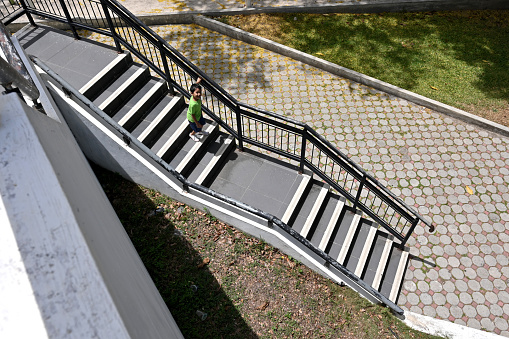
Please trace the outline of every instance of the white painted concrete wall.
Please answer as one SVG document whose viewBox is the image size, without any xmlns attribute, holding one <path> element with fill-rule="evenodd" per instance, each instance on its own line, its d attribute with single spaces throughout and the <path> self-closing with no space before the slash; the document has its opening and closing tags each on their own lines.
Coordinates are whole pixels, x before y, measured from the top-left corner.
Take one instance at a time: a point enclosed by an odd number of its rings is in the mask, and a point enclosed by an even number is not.
<svg viewBox="0 0 509 339">
<path fill-rule="evenodd" d="M 20 101 L 16 94 L 0 96 L 0 337 L 5 338 L 182 338 L 180 331 L 154 285 L 94 175 L 66 125 L 33 110 Z"/>
</svg>

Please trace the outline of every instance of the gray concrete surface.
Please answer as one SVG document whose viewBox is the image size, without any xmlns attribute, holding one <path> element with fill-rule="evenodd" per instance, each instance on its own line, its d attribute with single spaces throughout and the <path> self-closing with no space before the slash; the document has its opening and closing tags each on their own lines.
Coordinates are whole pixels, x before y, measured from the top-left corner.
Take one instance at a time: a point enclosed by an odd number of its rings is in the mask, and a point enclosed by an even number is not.
<svg viewBox="0 0 509 339">
<path fill-rule="evenodd" d="M 158 338 L 182 338 L 181 334 L 96 178 L 66 125 L 28 107 L 14 94 L 0 96 L 0 136 L 2 140 L 0 182 L 0 214 L 2 235 L 1 240 L 0 270 L 2 277 L 0 284 L 0 295 L 3 301 L 0 307 L 1 320 L 0 333 L 2 337 L 59 338 L 82 337 L 135 338 L 153 337 Z"/>
<path fill-rule="evenodd" d="M 417 227 L 414 236 L 408 242 L 412 256 L 398 304 L 408 311 L 504 335 L 509 337 L 509 290 L 507 282 L 509 275 L 509 197 L 507 185 L 509 181 L 509 139 L 403 99 L 335 75 L 280 55 L 193 25 L 151 27 L 233 95 L 243 102 L 306 122 L 388 187 L 403 200 L 437 225 L 437 231 L 431 235 L 421 226 Z M 111 43 L 111 39 L 94 35 L 88 37 Z M 334 95 L 325 95 L 333 88 Z"/>
</svg>

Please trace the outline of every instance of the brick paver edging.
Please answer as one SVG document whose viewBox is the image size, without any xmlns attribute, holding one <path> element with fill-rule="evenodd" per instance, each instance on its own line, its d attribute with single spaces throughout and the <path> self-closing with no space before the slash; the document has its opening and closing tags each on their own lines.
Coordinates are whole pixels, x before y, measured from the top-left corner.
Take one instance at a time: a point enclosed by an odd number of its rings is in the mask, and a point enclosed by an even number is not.
<svg viewBox="0 0 509 339">
<path fill-rule="evenodd" d="M 203 27 L 246 43 L 254 45 L 288 57 L 328 72 L 357 82 L 399 97 L 414 103 L 434 110 L 458 119 L 478 126 L 490 131 L 509 137 L 509 128 L 459 109 L 390 84 L 341 66 L 277 43 L 270 40 L 203 16 L 198 15 L 194 15 L 193 18 L 194 23 Z"/>
</svg>

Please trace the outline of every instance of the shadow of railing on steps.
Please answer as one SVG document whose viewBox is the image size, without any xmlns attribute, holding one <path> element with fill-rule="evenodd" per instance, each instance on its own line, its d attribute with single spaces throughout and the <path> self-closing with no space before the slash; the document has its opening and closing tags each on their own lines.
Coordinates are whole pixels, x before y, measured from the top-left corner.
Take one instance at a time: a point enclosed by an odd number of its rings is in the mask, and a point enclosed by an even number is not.
<svg viewBox="0 0 509 339">
<path fill-rule="evenodd" d="M 192 182 L 183 176 L 160 158 L 146 146 L 135 138 L 131 138 L 130 133 L 117 123 L 109 116 L 101 110 L 87 98 L 69 84 L 40 60 L 37 57 L 31 56 L 31 60 L 47 74 L 48 74 L 67 97 L 75 102 L 79 101 L 95 113 L 107 124 L 121 135 L 125 143 L 133 149 L 137 149 L 159 165 L 170 174 L 169 179 L 180 188 L 188 192 L 192 189 L 198 191 L 230 205 L 255 215 L 263 219 L 267 220 L 269 227 L 277 227 L 284 233 L 288 234 L 299 242 L 303 246 L 325 261 L 327 265 L 334 267 L 341 275 L 341 279 L 348 285 L 372 302 L 384 304 L 394 312 L 399 315 L 403 315 L 404 311 L 397 305 L 358 277 L 323 251 L 315 246 L 308 240 L 278 218 L 271 214 L 263 211 L 237 200 L 198 184 Z"/>
<path fill-rule="evenodd" d="M 191 97 L 187 89 L 199 77 L 203 79 L 202 84 L 206 90 L 202 98 L 202 109 L 227 132 L 236 138 L 240 151 L 244 146 L 245 142 L 298 162 L 302 172 L 305 167 L 309 169 L 350 201 L 354 209 L 359 209 L 383 227 L 399 241 L 399 247 L 404 246 L 420 221 L 429 227 L 430 232 L 434 232 L 434 226 L 411 207 L 406 204 L 309 126 L 280 115 L 253 107 L 239 102 L 163 39 L 115 0 L 87 0 L 84 5 L 76 6 L 74 2 L 59 0 L 57 7 L 47 6 L 47 0 L 29 2 L 29 6 L 20 0 L 25 13 L 33 25 L 32 14 L 44 17 L 69 24 L 75 38 L 79 39 L 76 28 L 82 28 L 113 38 L 117 51 L 121 52 L 124 47 L 148 66 L 174 89 L 187 98 Z"/>
</svg>

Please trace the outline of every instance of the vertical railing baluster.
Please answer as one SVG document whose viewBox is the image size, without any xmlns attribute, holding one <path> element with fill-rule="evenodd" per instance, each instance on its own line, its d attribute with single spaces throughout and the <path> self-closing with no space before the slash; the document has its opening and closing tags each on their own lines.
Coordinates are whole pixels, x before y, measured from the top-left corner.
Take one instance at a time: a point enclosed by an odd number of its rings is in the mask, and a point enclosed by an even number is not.
<svg viewBox="0 0 509 339">
<path fill-rule="evenodd" d="M 162 42 L 159 42 L 159 54 L 161 58 L 163 64 L 164 72 L 166 76 L 166 80 L 170 94 L 173 96 L 175 95 L 175 91 L 172 85 L 170 80 L 172 79 L 170 75 L 169 67 L 166 59 L 166 55 L 163 44 Z"/>
<path fill-rule="evenodd" d="M 27 4 L 26 6 L 25 0 L 19 0 L 24 11 L 24 12 L 28 19 L 31 25 L 37 27 L 36 23 L 35 23 L 31 14 L 28 9 Z"/>
<path fill-rule="evenodd" d="M 118 53 L 122 53 L 122 49 L 113 22 L 111 17 L 109 13 L 109 10 L 106 4 L 105 0 L 100 0 L 107 22 L 115 44 L 116 49 Z"/>
<path fill-rule="evenodd" d="M 357 206 L 359 202 L 359 198 L 360 198 L 363 187 L 366 181 L 367 175 L 365 174 L 363 174 L 362 179 L 359 186 L 358 191 L 355 198 L 353 207 L 355 211 L 357 208 Z"/>
<path fill-rule="evenodd" d="M 307 145 L 306 146 L 307 140 L 307 130 L 305 127 L 302 131 L 301 153 L 300 157 L 299 172 L 300 174 L 304 173 L 305 157 L 306 153 L 306 149 Z"/>
<path fill-rule="evenodd" d="M 59 2 L 61 5 L 68 23 L 73 33 L 74 38 L 77 40 L 79 40 L 80 39 L 74 26 L 70 15 L 64 0 L 59 0 Z"/>
<path fill-rule="evenodd" d="M 242 124 L 241 117 L 242 112 L 240 106 L 238 105 L 236 105 L 235 110 L 236 115 L 237 131 L 237 136 L 239 144 L 238 145 L 239 150 L 241 151 L 245 150 L 243 148 L 243 141 Z"/>
</svg>

